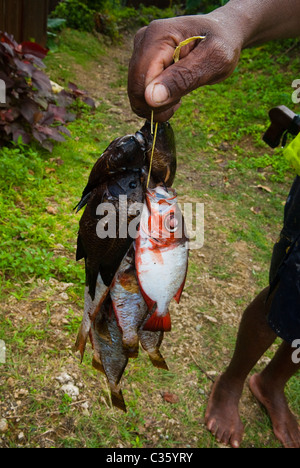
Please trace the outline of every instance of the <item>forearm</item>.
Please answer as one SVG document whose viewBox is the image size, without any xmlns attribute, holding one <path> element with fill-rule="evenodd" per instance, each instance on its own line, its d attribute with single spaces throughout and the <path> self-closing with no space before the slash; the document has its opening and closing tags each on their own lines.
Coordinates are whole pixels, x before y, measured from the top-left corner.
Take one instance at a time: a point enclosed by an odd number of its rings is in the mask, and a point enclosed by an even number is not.
<svg viewBox="0 0 300 468">
<path fill-rule="evenodd" d="M 242 36 L 242 48 L 246 48 L 254 45 L 263 43 L 271 40 L 289 38 L 300 36 L 300 0 L 230 0 L 225 6 L 218 9 L 210 14 L 215 20 L 222 22 L 225 17 L 226 22 L 232 20 L 233 26 L 239 28 Z"/>
<path fill-rule="evenodd" d="M 133 56 L 130 62 L 128 78 L 128 93 L 132 108 L 138 115 L 149 118 L 153 109 L 155 121 L 165 121 L 171 118 L 177 108 L 182 97 L 200 86 L 211 85 L 224 80 L 232 74 L 238 63 L 242 49 L 272 40 L 295 37 L 300 36 L 300 0 L 230 0 L 225 6 L 221 7 L 206 15 L 186 16 L 154 21 L 146 28 L 141 29 L 136 37 Z M 192 36 L 205 36 L 204 41 L 195 41 L 185 46 L 181 50 L 180 60 L 174 64 L 173 56 L 175 48 L 184 40 Z"/>
</svg>

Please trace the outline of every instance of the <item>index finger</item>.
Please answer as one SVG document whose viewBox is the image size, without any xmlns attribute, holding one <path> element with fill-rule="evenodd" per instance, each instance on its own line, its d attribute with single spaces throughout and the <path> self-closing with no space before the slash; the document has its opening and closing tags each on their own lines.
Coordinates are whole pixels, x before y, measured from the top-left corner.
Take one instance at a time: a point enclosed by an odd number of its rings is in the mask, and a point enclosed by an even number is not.
<svg viewBox="0 0 300 468">
<path fill-rule="evenodd" d="M 145 99 L 145 90 L 148 84 L 161 74 L 167 67 L 173 63 L 173 56 L 176 45 L 176 43 L 172 36 L 165 39 L 155 39 L 155 35 L 149 33 L 149 29 L 145 28 L 137 34 L 135 40 L 134 51 L 129 64 L 128 81 L 128 94 L 132 109 L 139 115 L 146 116 L 151 110 Z"/>
</svg>

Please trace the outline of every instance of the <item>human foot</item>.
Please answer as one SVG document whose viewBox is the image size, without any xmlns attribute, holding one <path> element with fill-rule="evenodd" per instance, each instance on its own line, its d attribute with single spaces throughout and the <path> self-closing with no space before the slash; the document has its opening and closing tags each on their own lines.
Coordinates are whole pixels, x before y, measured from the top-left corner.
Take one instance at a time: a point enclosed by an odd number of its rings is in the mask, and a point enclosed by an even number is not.
<svg viewBox="0 0 300 468">
<path fill-rule="evenodd" d="M 295 417 L 291 412 L 288 406 L 284 392 L 264 383 L 263 379 L 260 374 L 254 374 L 249 381 L 249 386 L 251 391 L 255 397 L 266 409 L 273 425 L 273 431 L 278 440 L 287 448 L 300 448 L 300 427 Z"/>
<path fill-rule="evenodd" d="M 244 429 L 238 411 L 238 406 L 242 390 L 242 385 L 234 385 L 232 381 L 228 380 L 222 374 L 214 384 L 209 400 L 205 416 L 205 422 L 208 429 L 215 437 L 218 442 L 228 445 L 229 444 L 234 448 L 238 448 L 240 445 L 243 437 Z"/>
</svg>

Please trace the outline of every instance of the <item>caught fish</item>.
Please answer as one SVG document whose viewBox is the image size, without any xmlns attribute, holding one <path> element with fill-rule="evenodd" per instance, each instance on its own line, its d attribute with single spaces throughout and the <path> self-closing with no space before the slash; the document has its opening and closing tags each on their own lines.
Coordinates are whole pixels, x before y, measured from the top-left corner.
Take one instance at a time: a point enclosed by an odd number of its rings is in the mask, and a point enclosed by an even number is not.
<svg viewBox="0 0 300 468">
<path fill-rule="evenodd" d="M 176 192 L 171 188 L 176 172 L 176 152 L 174 134 L 170 124 L 165 123 L 157 125 L 157 138 L 151 163 L 150 188 L 146 188 L 150 166 L 153 142 L 150 123 L 146 122 L 138 132 L 114 140 L 95 163 L 76 210 L 85 209 L 79 224 L 76 259 L 85 259 L 86 282 L 83 318 L 74 348 L 79 350 L 82 360 L 89 337 L 94 352 L 92 365 L 105 375 L 110 388 L 112 404 L 126 412 L 126 407 L 121 388 L 121 380 L 129 359 L 138 357 L 140 345 L 148 355 L 153 365 L 161 369 L 169 370 L 160 350 L 165 331 L 171 330 L 169 305 L 173 297 L 179 302 L 186 275 L 188 259 L 187 239 L 184 233 L 184 221 L 177 202 Z"/>
<path fill-rule="evenodd" d="M 75 208 L 77 212 L 86 205 L 94 189 L 95 189 L 101 186 L 103 182 L 107 183 L 109 179 L 117 174 L 123 173 L 128 170 L 142 168 L 145 164 L 145 153 L 147 142 L 144 137 L 142 132 L 138 132 L 134 135 L 127 135 L 123 137 L 117 138 L 111 143 L 97 161 L 92 169 L 86 186 L 82 194 L 81 199 Z"/>
<path fill-rule="evenodd" d="M 148 311 L 148 307 L 141 293 L 135 271 L 134 252 L 133 247 L 123 260 L 117 273 L 110 289 L 110 295 L 117 322 L 122 332 L 123 347 L 127 350 L 129 357 L 137 357 L 139 348 L 139 340 L 138 331 L 142 324 Z"/>
<path fill-rule="evenodd" d="M 95 291 L 94 300 L 90 295 L 88 286 L 85 287 L 84 310 L 83 318 L 81 324 L 77 337 L 74 349 L 80 352 L 82 361 L 85 352 L 86 344 L 91 328 L 91 326 L 97 315 L 100 314 L 101 316 L 102 306 L 109 292 L 109 288 L 103 282 L 100 274 L 98 274 Z"/>
<path fill-rule="evenodd" d="M 144 177 L 141 169 L 125 170 L 126 166 L 139 165 L 143 157 L 142 143 L 132 136 L 128 136 L 116 140 L 110 145 L 93 167 L 88 183 L 78 207 L 81 208 L 86 205 L 85 210 L 79 224 L 77 244 L 76 260 L 85 259 L 86 280 L 84 314 L 81 326 L 76 340 L 75 349 L 80 351 L 82 360 L 91 325 L 107 295 L 112 281 L 123 258 L 133 241 L 127 230 L 130 223 L 136 216 L 134 212 L 129 215 L 130 209 L 135 203 L 142 203 L 144 196 Z M 120 209 L 120 195 L 126 196 L 126 209 Z M 98 208 L 111 206 L 112 208 L 107 215 Z M 113 226 L 113 235 L 105 232 L 106 226 Z M 120 237 L 120 230 L 125 228 L 125 233 Z"/>
<path fill-rule="evenodd" d="M 160 351 L 160 347 L 162 343 L 164 335 L 164 331 L 152 331 L 144 330 L 143 326 L 147 321 L 150 317 L 153 311 L 150 311 L 142 325 L 139 330 L 138 335 L 142 348 L 147 352 L 150 359 L 153 365 L 158 368 L 166 370 L 169 370 L 167 364 Z"/>
<path fill-rule="evenodd" d="M 112 401 L 113 405 L 126 412 L 126 406 L 120 385 L 120 381 L 128 362 L 128 357 L 123 347 L 122 336 L 115 317 L 110 298 L 107 299 L 102 306 L 102 311 L 97 316 L 91 328 L 91 340 L 94 351 L 93 366 L 98 370 L 105 373 L 110 388 Z M 108 338 L 104 337 L 108 332 Z"/>
<path fill-rule="evenodd" d="M 129 234 L 128 229 L 130 222 L 134 220 L 137 214 L 134 210 L 130 211 L 132 206 L 143 201 L 144 197 L 143 176 L 140 170 L 135 171 L 127 171 L 126 173 L 117 175 L 107 183 L 103 183 L 92 191 L 85 210 L 80 222 L 77 244 L 77 252 L 76 259 L 85 258 L 86 268 L 86 280 L 92 300 L 94 298 L 97 278 L 99 273 L 105 285 L 109 287 L 113 279 L 121 262 L 133 241 L 133 239 Z M 120 195 L 125 197 L 126 205 L 120 206 Z"/>
<path fill-rule="evenodd" d="M 154 189 L 148 189 L 140 222 L 139 234 L 136 240 L 136 270 L 142 294 L 150 311 L 156 303 L 156 309 L 144 326 L 143 330 L 159 331 L 171 331 L 171 320 L 169 312 L 169 306 L 173 296 L 179 304 L 186 277 L 188 262 L 188 249 L 184 226 L 184 221 L 178 205 L 175 191 L 171 188 L 167 189 L 158 186 Z"/>
</svg>

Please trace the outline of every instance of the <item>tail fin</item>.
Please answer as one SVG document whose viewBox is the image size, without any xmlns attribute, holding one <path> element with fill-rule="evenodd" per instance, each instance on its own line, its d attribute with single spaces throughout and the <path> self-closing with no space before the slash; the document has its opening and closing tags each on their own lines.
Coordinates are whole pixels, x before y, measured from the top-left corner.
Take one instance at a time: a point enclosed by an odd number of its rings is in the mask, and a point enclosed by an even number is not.
<svg viewBox="0 0 300 468">
<path fill-rule="evenodd" d="M 150 359 L 153 365 L 154 366 L 161 369 L 168 370 L 169 370 L 168 366 L 165 360 L 159 350 L 157 350 L 153 353 L 148 353 Z"/>
<path fill-rule="evenodd" d="M 126 406 L 122 392 L 119 388 L 112 386 L 111 387 L 111 399 L 113 406 L 125 412 L 126 413 L 127 411 Z"/>
<path fill-rule="evenodd" d="M 98 358 L 94 356 L 92 361 L 92 365 L 95 369 L 104 374 L 105 374 L 105 371 L 101 362 L 100 363 Z"/>
<path fill-rule="evenodd" d="M 147 321 L 143 327 L 143 330 L 154 331 L 162 331 L 166 332 L 171 331 L 171 319 L 169 311 L 165 316 L 159 316 L 157 310 L 156 310 Z"/>
</svg>

